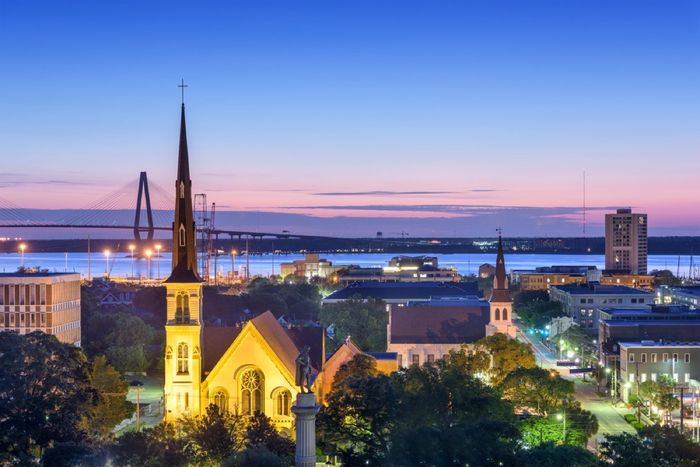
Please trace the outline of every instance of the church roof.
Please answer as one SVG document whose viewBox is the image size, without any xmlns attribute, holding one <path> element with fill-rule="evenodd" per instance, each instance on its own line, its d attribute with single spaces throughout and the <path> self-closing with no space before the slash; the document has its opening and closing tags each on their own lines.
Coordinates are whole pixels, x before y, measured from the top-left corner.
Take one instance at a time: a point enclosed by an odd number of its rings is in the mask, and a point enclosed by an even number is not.
<svg viewBox="0 0 700 467">
<path fill-rule="evenodd" d="M 295 361 L 299 354 L 299 350 L 285 330 L 270 311 L 267 311 L 249 321 L 255 327 L 285 366 L 291 374 L 295 374 L 296 368 Z"/>
<path fill-rule="evenodd" d="M 240 333 L 243 326 L 235 327 L 204 326 L 202 333 L 202 341 L 203 355 L 202 368 L 205 374 L 211 371 L 224 354 L 231 344 Z"/>
<path fill-rule="evenodd" d="M 489 305 L 485 302 L 479 306 L 434 307 L 430 306 L 391 307 L 390 316 L 390 343 L 395 344 L 430 344 L 469 343 L 477 341 L 485 336 L 485 326 L 489 321 Z"/>
<path fill-rule="evenodd" d="M 323 365 L 324 339 L 324 329 L 320 327 L 302 327 L 286 328 L 281 325 L 269 310 L 248 321 L 250 325 L 254 326 L 290 373 L 295 375 L 296 367 L 296 359 L 304 345 L 309 345 L 312 366 L 319 372 Z M 210 373 L 245 327 L 246 326 L 227 327 L 207 326 L 203 327 L 203 362 L 202 367 L 205 374 Z"/>
</svg>

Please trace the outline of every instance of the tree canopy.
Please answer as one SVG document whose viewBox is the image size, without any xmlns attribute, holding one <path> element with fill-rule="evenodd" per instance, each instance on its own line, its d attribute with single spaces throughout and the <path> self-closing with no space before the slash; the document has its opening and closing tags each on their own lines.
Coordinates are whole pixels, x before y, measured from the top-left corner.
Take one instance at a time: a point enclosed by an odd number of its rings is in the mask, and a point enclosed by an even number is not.
<svg viewBox="0 0 700 467">
<path fill-rule="evenodd" d="M 700 466 L 700 446 L 692 442 L 673 427 L 656 425 L 641 429 L 637 435 L 624 434 L 607 436 L 606 440 L 601 443 L 600 453 L 603 460 L 618 467 L 657 466 Z"/>
<path fill-rule="evenodd" d="M 325 305 L 321 308 L 320 317 L 321 324 L 325 327 L 333 325 L 336 337 L 332 347 L 337 348 L 346 336 L 351 336 L 357 345 L 365 351 L 385 351 L 387 343 L 387 332 L 388 316 L 385 301 L 370 298 L 365 301 L 358 297 L 353 297 L 348 300 L 337 303 Z"/>
<path fill-rule="evenodd" d="M 574 382 L 564 379 L 555 371 L 535 367 L 533 368 L 518 368 L 508 374 L 500 385 L 504 397 L 512 402 L 517 407 L 526 407 L 540 414 L 546 415 L 551 412 L 560 408 L 573 398 L 574 392 Z"/>
<path fill-rule="evenodd" d="M 318 417 L 319 444 L 329 453 L 337 454 L 345 465 L 466 465 L 498 465 L 497 462 L 511 462 L 514 458 L 519 434 L 513 422 L 514 418 L 511 405 L 500 398 L 498 391 L 485 385 L 479 380 L 468 374 L 463 366 L 449 360 L 442 360 L 432 364 L 414 366 L 390 375 L 375 374 L 363 365 L 355 365 L 361 372 L 345 375 L 329 394 L 327 406 L 323 407 Z"/>
<path fill-rule="evenodd" d="M 14 459 L 30 456 L 40 456 L 45 448 L 56 442 L 80 442 L 87 436 L 85 420 L 86 414 L 93 412 L 99 403 L 98 391 L 90 385 L 90 365 L 82 350 L 71 345 L 61 343 L 53 336 L 38 331 L 25 335 L 19 335 L 13 332 L 0 332 L 0 356 L 2 360 L 0 367 L 0 447 L 0 460 L 11 463 Z"/>
<path fill-rule="evenodd" d="M 498 333 L 491 336 L 485 337 L 474 343 L 471 349 L 466 352 L 472 354 L 471 361 L 483 363 L 490 362 L 486 371 L 488 378 L 493 385 L 497 386 L 502 383 L 509 373 L 519 368 L 534 368 L 537 364 L 533 353 L 527 345 L 510 338 L 504 334 Z"/>
</svg>

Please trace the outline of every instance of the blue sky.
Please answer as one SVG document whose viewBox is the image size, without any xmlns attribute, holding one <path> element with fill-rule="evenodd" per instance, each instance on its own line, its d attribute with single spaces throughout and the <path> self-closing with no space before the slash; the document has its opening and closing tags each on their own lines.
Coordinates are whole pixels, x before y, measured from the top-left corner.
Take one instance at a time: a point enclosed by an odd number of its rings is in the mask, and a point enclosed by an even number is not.
<svg viewBox="0 0 700 467">
<path fill-rule="evenodd" d="M 143 2 L 44 2 L 24 0 L 0 2 L 0 50 L 4 112 L 0 113 L 0 197 L 22 206 L 41 208 L 79 208 L 148 171 L 151 179 L 168 188 L 174 178 L 180 77 L 187 81 L 188 124 L 195 191 L 206 191 L 217 204 L 231 210 L 298 214 L 302 229 L 305 217 L 358 216 L 361 229 L 382 230 L 366 224 L 365 218 L 403 218 L 410 231 L 412 218 L 453 217 L 482 206 L 523 209 L 510 228 L 524 236 L 546 218 L 549 232 L 564 235 L 577 234 L 583 170 L 587 173 L 588 204 L 594 207 L 631 206 L 649 213 L 651 232 L 700 234 L 697 175 L 700 168 L 700 3 L 696 1 L 563 1 Z M 497 219 L 479 217 L 479 227 L 491 232 Z M 601 222 L 602 209 L 591 214 L 591 222 Z M 568 207 L 572 215 L 562 215 L 560 207 Z"/>
</svg>

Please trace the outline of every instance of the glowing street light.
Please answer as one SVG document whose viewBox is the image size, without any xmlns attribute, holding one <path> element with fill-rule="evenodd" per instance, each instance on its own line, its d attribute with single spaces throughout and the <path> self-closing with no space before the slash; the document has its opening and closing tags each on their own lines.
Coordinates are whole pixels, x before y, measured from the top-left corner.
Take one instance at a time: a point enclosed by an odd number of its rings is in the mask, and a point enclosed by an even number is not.
<svg viewBox="0 0 700 467">
<path fill-rule="evenodd" d="M 109 257 L 111 253 L 112 252 L 108 249 L 105 249 L 103 253 L 105 257 L 105 277 L 109 278 Z"/>
<path fill-rule="evenodd" d="M 148 249 L 145 252 L 145 253 L 147 257 L 147 265 L 148 275 L 148 279 L 151 279 L 151 262 L 152 250 Z"/>
<path fill-rule="evenodd" d="M 557 420 L 563 421 L 563 444 L 566 444 L 566 414 L 564 413 L 562 414 L 557 414 Z"/>
<path fill-rule="evenodd" d="M 26 249 L 26 245 L 25 243 L 21 243 L 19 246 L 20 255 L 21 257 L 21 261 L 20 266 L 23 267 L 24 267 L 24 254 Z"/>
<path fill-rule="evenodd" d="M 238 253 L 236 249 L 232 249 L 230 255 L 231 253 L 231 283 L 233 283 L 235 275 L 235 257 Z"/>
<path fill-rule="evenodd" d="M 160 258 L 161 244 L 156 244 L 155 246 L 156 250 L 157 262 L 157 278 L 160 278 Z"/>
<path fill-rule="evenodd" d="M 133 279 L 134 275 L 134 262 L 135 258 L 134 254 L 135 250 L 135 246 L 134 244 L 130 244 L 129 247 L 131 258 L 131 276 Z"/>
</svg>

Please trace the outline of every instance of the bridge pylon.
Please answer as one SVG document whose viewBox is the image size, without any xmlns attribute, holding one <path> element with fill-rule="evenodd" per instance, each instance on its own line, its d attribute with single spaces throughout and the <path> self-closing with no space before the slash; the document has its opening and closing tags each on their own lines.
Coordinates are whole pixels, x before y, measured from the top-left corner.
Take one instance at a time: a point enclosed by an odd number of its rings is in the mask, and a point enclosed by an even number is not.
<svg viewBox="0 0 700 467">
<path fill-rule="evenodd" d="M 154 227 L 152 210 L 147 178 L 147 174 L 145 171 L 140 173 L 139 185 L 137 197 L 133 231 L 135 240 L 140 241 L 142 240 L 141 235 L 142 231 L 146 233 L 146 240 L 151 241 L 154 237 Z M 145 199 L 147 226 L 142 227 L 140 224 L 141 213 L 142 209 L 142 200 Z"/>
</svg>

